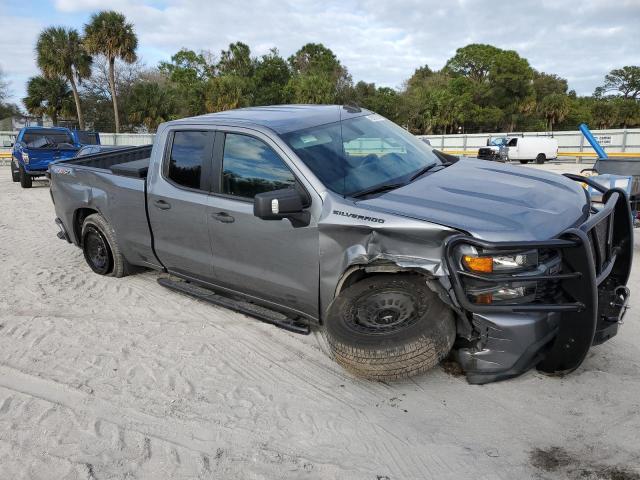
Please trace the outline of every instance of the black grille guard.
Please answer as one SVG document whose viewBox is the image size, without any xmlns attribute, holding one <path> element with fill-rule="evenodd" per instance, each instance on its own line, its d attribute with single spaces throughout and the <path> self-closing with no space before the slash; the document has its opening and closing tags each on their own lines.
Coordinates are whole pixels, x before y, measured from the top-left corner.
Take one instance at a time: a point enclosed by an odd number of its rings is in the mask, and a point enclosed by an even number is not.
<svg viewBox="0 0 640 480">
<path fill-rule="evenodd" d="M 598 289 L 625 289 L 624 304 L 621 309 L 620 317 L 625 313 L 628 294 L 625 286 L 630 275 L 633 252 L 633 228 L 629 200 L 622 189 L 607 189 L 586 177 L 570 174 L 564 174 L 569 178 L 589 185 L 603 194 L 603 207 L 580 225 L 566 230 L 556 238 L 544 241 L 492 242 L 476 239 L 464 234 L 452 236 L 445 242 L 445 259 L 457 302 L 464 310 L 475 313 L 561 312 L 561 319 L 556 339 L 539 368 L 554 373 L 571 371 L 581 364 L 602 323 L 599 319 Z M 454 249 L 462 244 L 470 245 L 494 252 L 520 251 L 530 249 L 549 249 L 561 252 L 562 268 L 559 273 L 526 275 L 518 274 L 482 275 L 466 271 L 458 264 Z M 551 303 L 538 302 L 524 303 L 477 304 L 470 301 L 464 287 L 465 277 L 490 284 L 552 281 L 557 282 L 564 301 Z"/>
</svg>

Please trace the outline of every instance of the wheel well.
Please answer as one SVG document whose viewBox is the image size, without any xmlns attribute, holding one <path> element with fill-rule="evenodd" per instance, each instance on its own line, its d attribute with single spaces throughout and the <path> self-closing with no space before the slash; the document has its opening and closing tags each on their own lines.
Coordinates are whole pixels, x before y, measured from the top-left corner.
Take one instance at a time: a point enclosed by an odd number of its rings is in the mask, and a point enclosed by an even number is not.
<svg viewBox="0 0 640 480">
<path fill-rule="evenodd" d="M 73 226 L 75 237 L 78 241 L 78 245 L 81 246 L 82 244 L 82 240 L 81 235 L 83 222 L 88 216 L 92 214 L 99 213 L 97 210 L 89 208 L 81 208 L 75 211 Z"/>
<path fill-rule="evenodd" d="M 391 275 L 401 273 L 412 273 L 416 275 L 428 276 L 423 273 L 415 270 L 404 268 L 391 264 L 383 264 L 379 265 L 355 266 L 347 270 L 338 282 L 335 293 L 335 298 L 345 289 L 367 278 L 384 274 L 385 275 Z"/>
</svg>

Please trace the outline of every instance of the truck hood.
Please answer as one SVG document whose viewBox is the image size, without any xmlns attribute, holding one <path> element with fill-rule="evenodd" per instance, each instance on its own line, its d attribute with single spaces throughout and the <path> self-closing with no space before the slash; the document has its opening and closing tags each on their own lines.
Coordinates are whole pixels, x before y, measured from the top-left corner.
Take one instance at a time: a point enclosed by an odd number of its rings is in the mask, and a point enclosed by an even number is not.
<svg viewBox="0 0 640 480">
<path fill-rule="evenodd" d="M 427 175 L 407 185 L 376 197 L 358 202 L 358 206 L 382 212 L 440 224 L 467 232 L 478 238 L 494 241 L 542 240 L 552 238 L 568 228 L 583 222 L 590 212 L 585 191 L 578 183 L 559 175 L 525 167 L 498 164 L 479 160 L 462 159 L 453 165 Z"/>
</svg>

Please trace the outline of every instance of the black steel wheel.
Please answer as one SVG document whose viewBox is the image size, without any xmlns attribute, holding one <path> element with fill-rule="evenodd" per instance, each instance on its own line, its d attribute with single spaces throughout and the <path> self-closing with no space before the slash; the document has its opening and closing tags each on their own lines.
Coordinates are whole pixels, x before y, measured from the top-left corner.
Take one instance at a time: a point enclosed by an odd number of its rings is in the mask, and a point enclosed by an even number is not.
<svg viewBox="0 0 640 480">
<path fill-rule="evenodd" d="M 386 334 L 406 328 L 418 321 L 418 312 L 416 312 L 418 301 L 410 292 L 404 291 L 392 287 L 368 291 L 354 302 L 352 310 L 344 319 L 346 326 L 354 331 L 375 335 Z"/>
<path fill-rule="evenodd" d="M 92 270 L 101 275 L 108 275 L 113 269 L 113 255 L 107 240 L 101 232 L 94 225 L 90 225 L 84 230 L 83 241 L 83 250 L 85 259 Z"/>
<path fill-rule="evenodd" d="M 395 274 L 377 275 L 366 278 L 343 290 L 333 302 L 325 318 L 325 332 L 327 340 L 337 362 L 348 370 L 360 376 L 376 380 L 390 380 L 415 375 L 436 366 L 451 350 L 455 338 L 456 330 L 453 312 L 427 285 L 426 278 L 419 274 Z"/>
<path fill-rule="evenodd" d="M 83 252 L 86 260 L 91 269 L 97 274 L 117 277 L 123 277 L 130 273 L 134 270 L 125 258 L 120 249 L 114 229 L 102 215 L 97 213 L 87 216 L 84 220 L 82 226 L 81 239 Z"/>
</svg>

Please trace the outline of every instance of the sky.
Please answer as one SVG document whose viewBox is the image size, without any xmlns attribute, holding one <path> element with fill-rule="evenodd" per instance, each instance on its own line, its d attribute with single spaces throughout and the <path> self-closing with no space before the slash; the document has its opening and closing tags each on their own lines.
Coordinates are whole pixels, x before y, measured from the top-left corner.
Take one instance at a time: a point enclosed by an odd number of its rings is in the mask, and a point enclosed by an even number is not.
<svg viewBox="0 0 640 480">
<path fill-rule="evenodd" d="M 6 74 L 12 101 L 19 103 L 24 94 L 26 80 L 38 72 L 34 58 L 34 47 L 38 33 L 47 26 L 60 25 L 81 29 L 92 13 L 107 8 L 120 11 L 133 23 L 139 38 L 139 57 L 151 68 L 183 47 L 217 53 L 236 40 L 249 44 L 254 55 L 259 56 L 276 46 L 285 58 L 308 42 L 322 43 L 333 50 L 352 75 L 354 81 L 362 80 L 399 89 L 415 69 L 426 64 L 433 69 L 440 69 L 457 49 L 470 43 L 488 43 L 504 49 L 515 50 L 537 70 L 557 74 L 568 80 L 569 88 L 581 95 L 590 95 L 611 69 L 627 65 L 640 65 L 640 0 L 440 0 L 337 0 L 226 0 L 150 0 L 140 1 L 110 0 L 58 0 L 52 1 L 0 0 L 0 67 Z"/>
</svg>

